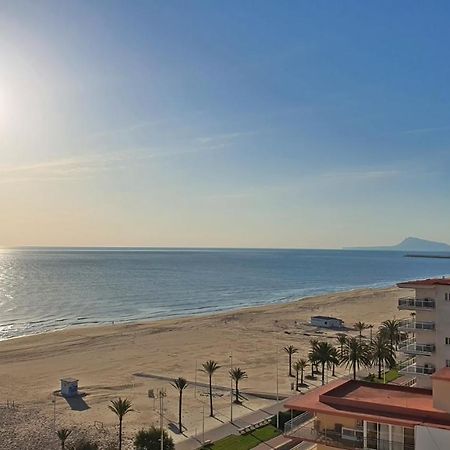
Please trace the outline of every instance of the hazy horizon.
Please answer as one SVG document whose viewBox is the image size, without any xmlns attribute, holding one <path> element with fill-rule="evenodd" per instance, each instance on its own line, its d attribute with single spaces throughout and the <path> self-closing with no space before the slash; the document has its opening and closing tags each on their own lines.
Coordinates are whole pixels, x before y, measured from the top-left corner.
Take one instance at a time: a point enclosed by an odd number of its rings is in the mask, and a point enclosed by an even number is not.
<svg viewBox="0 0 450 450">
<path fill-rule="evenodd" d="M 449 242 L 450 154 L 449 61 L 444 57 L 449 36 L 450 4 L 439 0 L 430 5 L 415 1 L 406 4 L 346 2 L 258 2 L 257 6 L 236 1 L 213 3 L 200 0 L 189 2 L 76 2 L 63 4 L 49 1 L 3 1 L 0 7 L 0 247 L 128 247 L 325 249 L 396 244 L 409 235 L 441 242 Z"/>
</svg>

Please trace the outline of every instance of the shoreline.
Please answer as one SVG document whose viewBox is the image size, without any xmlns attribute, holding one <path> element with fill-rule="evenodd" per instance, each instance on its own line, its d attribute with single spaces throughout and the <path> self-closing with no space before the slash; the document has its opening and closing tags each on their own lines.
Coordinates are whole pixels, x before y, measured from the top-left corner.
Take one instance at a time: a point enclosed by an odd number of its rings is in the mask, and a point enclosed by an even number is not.
<svg viewBox="0 0 450 450">
<path fill-rule="evenodd" d="M 78 329 L 85 330 L 102 328 L 138 325 L 142 326 L 182 320 L 187 320 L 199 318 L 211 318 L 222 315 L 232 313 L 240 313 L 253 310 L 257 310 L 261 308 L 268 308 L 299 303 L 306 300 L 311 300 L 331 295 L 337 295 L 347 293 L 355 293 L 367 291 L 375 291 L 389 289 L 396 289 L 396 285 L 390 283 L 382 284 L 382 286 L 375 287 L 371 285 L 347 289 L 343 288 L 338 290 L 324 291 L 315 295 L 310 295 L 302 297 L 286 297 L 285 301 L 281 300 L 253 305 L 243 306 L 235 308 L 231 307 L 211 312 L 204 312 L 194 313 L 187 315 L 179 315 L 173 314 L 172 316 L 161 318 L 151 318 L 107 321 L 95 321 L 88 323 L 72 324 L 62 328 L 51 329 L 23 335 L 0 338 L 0 345 L 4 342 L 12 340 L 35 337 L 48 334 L 69 332 Z"/>
<path fill-rule="evenodd" d="M 0 396 L 6 401 L 14 401 L 21 411 L 29 411 L 51 424 L 53 414 L 52 393 L 59 388 L 59 378 L 72 377 L 79 379 L 80 390 L 86 394 L 81 404 L 74 405 L 62 398 L 56 397 L 56 426 L 91 427 L 96 421 L 112 433 L 116 432 L 114 415 L 107 408 L 109 401 L 120 396 L 129 398 L 137 412 L 127 417 L 125 433 L 130 436 L 144 425 L 158 422 L 158 415 L 147 395 L 149 389 L 166 388 L 167 421 L 177 422 L 177 393 L 166 379 L 181 377 L 200 383 L 208 382 L 206 375 L 199 370 L 204 360 L 215 359 L 222 367 L 214 376 L 213 385 L 229 386 L 228 370 L 232 353 L 234 367 L 241 367 L 249 375 L 241 387 L 242 391 L 275 392 L 276 367 L 279 360 L 279 393 L 289 395 L 292 379 L 287 376 L 287 355 L 281 348 L 291 344 L 298 348 L 295 358 L 307 357 L 310 338 L 318 338 L 335 344 L 338 330 L 319 329 L 309 324 L 311 315 L 329 315 L 342 318 L 348 328 L 360 320 L 376 327 L 385 319 L 406 317 L 407 313 L 397 310 L 398 298 L 407 293 L 397 287 L 380 289 L 361 289 L 311 297 L 286 303 L 255 306 L 207 315 L 110 325 L 79 327 L 0 341 Z M 205 387 L 190 385 L 184 398 L 183 414 L 188 436 L 192 436 L 202 423 L 201 406 L 206 399 Z M 214 400 L 215 414 L 225 422 L 229 413 L 229 398 L 226 393 L 217 392 Z M 249 396 L 245 404 L 235 408 L 236 417 L 248 413 L 248 408 L 257 409 L 270 405 L 273 401 Z M 23 433 L 24 439 L 37 433 L 38 427 L 34 420 L 24 426 L 23 421 L 10 432 Z M 217 419 L 207 417 L 205 425 L 207 430 L 218 426 Z M 3 429 L 0 416 L 0 432 L 9 433 L 11 428 Z M 7 450 L 26 449 L 22 442 L 22 447 L 9 446 Z M 344 375 L 348 372 L 342 367 L 337 375 Z M 357 336 L 357 331 L 347 330 L 347 334 Z M 176 441 L 181 440 L 178 435 L 172 434 Z"/>
<path fill-rule="evenodd" d="M 7 341 L 43 335 L 68 331 L 74 329 L 84 329 L 113 326 L 139 324 L 139 325 L 156 323 L 160 323 L 166 321 L 190 319 L 209 317 L 222 314 L 238 312 L 255 308 L 273 307 L 277 306 L 286 305 L 320 297 L 349 292 L 355 292 L 369 290 L 379 290 L 395 288 L 395 285 L 390 282 L 383 282 L 349 288 L 345 287 L 339 289 L 325 290 L 320 290 L 316 295 L 296 296 L 291 296 L 279 298 L 272 301 L 258 303 L 245 306 L 224 308 L 206 312 L 193 312 L 187 315 L 181 314 L 173 314 L 165 317 L 147 318 L 123 319 L 107 320 L 109 321 L 96 320 L 86 323 L 74 323 L 61 328 L 48 329 L 14 336 L 0 337 L 0 343 Z M 68 320 L 61 318 L 57 320 Z"/>
</svg>

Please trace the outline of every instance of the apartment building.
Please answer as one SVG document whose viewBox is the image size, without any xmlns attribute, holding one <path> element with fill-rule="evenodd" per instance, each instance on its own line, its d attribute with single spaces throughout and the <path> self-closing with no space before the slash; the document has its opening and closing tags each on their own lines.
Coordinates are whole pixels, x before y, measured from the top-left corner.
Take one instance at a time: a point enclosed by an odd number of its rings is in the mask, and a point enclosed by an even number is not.
<svg viewBox="0 0 450 450">
<path fill-rule="evenodd" d="M 443 367 L 450 367 L 450 278 L 437 278 L 399 283 L 397 287 L 415 290 L 415 295 L 399 299 L 398 306 L 399 310 L 408 310 L 412 313 L 411 318 L 401 322 L 400 330 L 408 334 L 408 339 L 400 344 L 400 350 L 408 356 L 401 366 L 401 373 L 415 377 L 416 387 L 431 388 L 431 375 L 437 370 Z"/>
<path fill-rule="evenodd" d="M 354 380 L 339 380 L 309 392 L 289 399 L 285 405 L 289 409 L 304 412 L 285 424 L 285 435 L 299 444 L 299 448 L 304 448 L 304 444 L 311 444 L 310 448 L 319 450 L 334 449 L 398 450 L 450 450 L 450 368 L 443 368 L 432 375 L 433 390 L 395 385 L 386 385 Z"/>
</svg>

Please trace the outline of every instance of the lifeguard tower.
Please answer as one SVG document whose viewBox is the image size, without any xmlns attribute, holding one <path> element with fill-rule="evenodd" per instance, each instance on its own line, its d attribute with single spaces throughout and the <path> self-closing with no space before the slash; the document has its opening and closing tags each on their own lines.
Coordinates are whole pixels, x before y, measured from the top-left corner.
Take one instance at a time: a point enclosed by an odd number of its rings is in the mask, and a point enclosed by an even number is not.
<svg viewBox="0 0 450 450">
<path fill-rule="evenodd" d="M 78 379 L 70 378 L 64 378 L 60 380 L 61 382 L 61 395 L 64 397 L 73 397 L 78 395 Z"/>
</svg>

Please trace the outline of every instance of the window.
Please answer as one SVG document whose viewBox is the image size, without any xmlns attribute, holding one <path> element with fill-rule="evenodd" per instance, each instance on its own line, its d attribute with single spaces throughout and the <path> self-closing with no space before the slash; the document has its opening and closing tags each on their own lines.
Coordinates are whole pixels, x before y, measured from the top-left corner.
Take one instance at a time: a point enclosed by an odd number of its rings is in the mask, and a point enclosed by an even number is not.
<svg viewBox="0 0 450 450">
<path fill-rule="evenodd" d="M 446 301 L 450 301 L 450 293 L 445 293 L 445 299 Z"/>
<path fill-rule="evenodd" d="M 446 337 L 445 339 L 445 343 L 446 345 L 450 345 L 450 337 Z"/>
<path fill-rule="evenodd" d="M 446 367 L 450 367 L 450 360 L 446 360 Z"/>
</svg>

